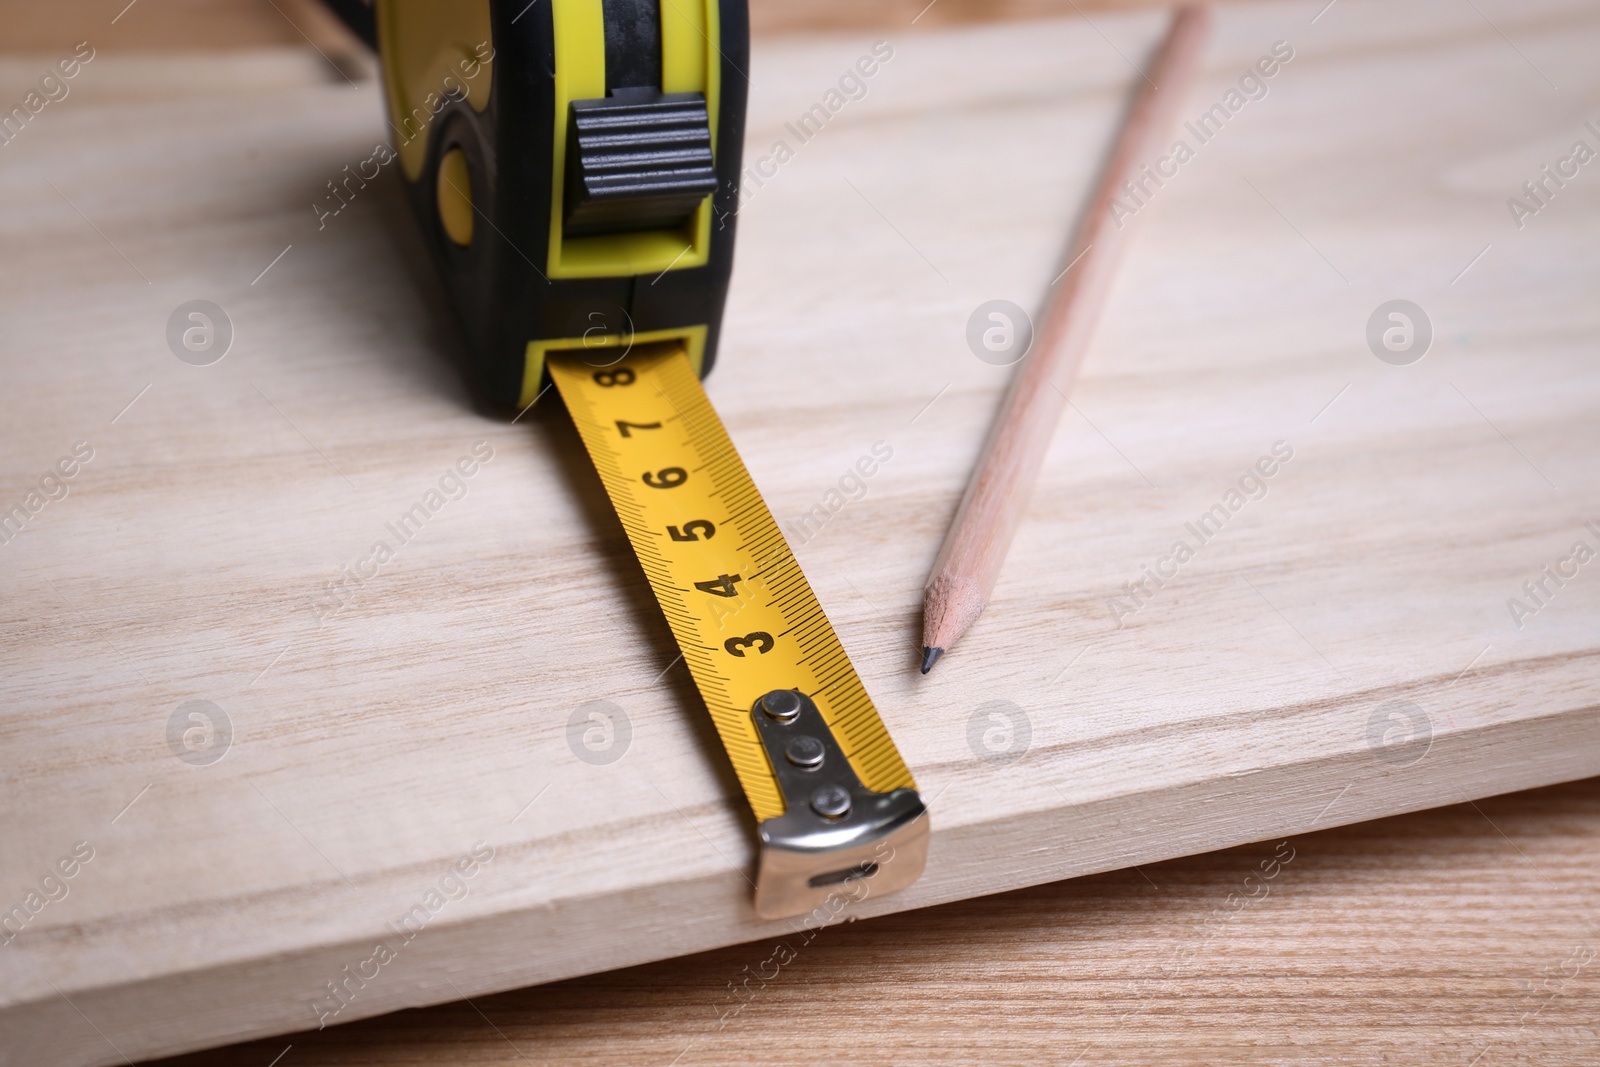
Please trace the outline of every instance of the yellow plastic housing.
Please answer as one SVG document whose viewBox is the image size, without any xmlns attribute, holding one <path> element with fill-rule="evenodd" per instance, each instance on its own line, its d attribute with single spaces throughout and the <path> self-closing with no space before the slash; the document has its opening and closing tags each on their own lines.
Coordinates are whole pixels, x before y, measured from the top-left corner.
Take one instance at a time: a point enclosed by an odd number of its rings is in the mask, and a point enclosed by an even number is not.
<svg viewBox="0 0 1600 1067">
<path fill-rule="evenodd" d="M 436 202 L 442 226 L 448 238 L 456 245 L 464 247 L 471 245 L 474 228 L 474 209 L 470 174 L 465 154 L 460 148 L 453 148 L 441 159 L 436 182 Z"/>
<path fill-rule="evenodd" d="M 491 89 L 493 52 L 490 0 L 376 0 L 375 11 L 391 129 L 406 179 L 415 183 L 424 171 L 432 123 L 452 95 L 465 99 L 479 113 L 488 106 Z"/>
</svg>

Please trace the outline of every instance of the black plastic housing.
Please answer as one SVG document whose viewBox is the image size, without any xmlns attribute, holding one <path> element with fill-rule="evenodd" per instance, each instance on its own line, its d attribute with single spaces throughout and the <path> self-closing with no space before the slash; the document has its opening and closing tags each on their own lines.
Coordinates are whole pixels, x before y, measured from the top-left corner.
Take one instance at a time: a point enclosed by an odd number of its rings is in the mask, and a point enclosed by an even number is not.
<svg viewBox="0 0 1600 1067">
<path fill-rule="evenodd" d="M 748 86 L 748 18 L 745 0 L 720 0 L 719 9 L 721 66 L 710 249 L 707 264 L 653 274 L 584 279 L 551 279 L 545 274 L 551 222 L 553 123 L 568 123 L 569 115 L 555 115 L 553 5 L 515 0 L 492 0 L 492 84 L 487 108 L 479 113 L 465 100 L 450 99 L 428 127 L 427 163 L 416 182 L 406 182 L 408 197 L 462 326 L 466 342 L 469 381 L 482 402 L 495 409 L 514 410 L 521 399 L 527 345 L 530 340 L 576 337 L 601 320 L 613 332 L 644 332 L 705 325 L 706 333 L 702 375 L 713 366 L 731 270 Z M 435 193 L 439 163 L 452 148 L 460 148 L 467 158 L 476 215 L 472 242 L 463 248 L 444 236 Z"/>
</svg>

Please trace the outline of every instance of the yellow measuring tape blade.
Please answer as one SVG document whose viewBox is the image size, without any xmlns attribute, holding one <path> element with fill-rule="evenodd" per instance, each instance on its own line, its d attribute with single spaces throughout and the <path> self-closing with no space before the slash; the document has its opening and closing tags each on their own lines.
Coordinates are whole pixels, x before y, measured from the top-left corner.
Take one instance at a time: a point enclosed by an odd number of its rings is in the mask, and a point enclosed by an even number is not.
<svg viewBox="0 0 1600 1067">
<path fill-rule="evenodd" d="M 863 786 L 881 792 L 916 786 L 821 607 L 705 393 L 681 345 L 639 345 L 618 361 L 599 368 L 578 355 L 552 356 L 549 368 L 672 630 L 758 821 L 783 815 L 786 805 L 750 711 L 755 701 L 770 690 L 797 689 L 813 699 Z M 595 349 L 587 357 L 597 362 L 611 353 Z"/>
</svg>

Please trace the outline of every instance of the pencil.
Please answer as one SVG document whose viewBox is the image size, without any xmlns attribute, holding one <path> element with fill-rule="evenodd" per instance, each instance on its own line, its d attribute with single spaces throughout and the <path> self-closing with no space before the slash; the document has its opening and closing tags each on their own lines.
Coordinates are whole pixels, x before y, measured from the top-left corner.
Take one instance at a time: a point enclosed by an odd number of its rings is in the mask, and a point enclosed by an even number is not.
<svg viewBox="0 0 1600 1067">
<path fill-rule="evenodd" d="M 1018 367 L 924 589 L 924 625 L 921 670 L 924 674 L 974 623 L 986 607 L 1103 306 L 1130 229 L 1125 218 L 1113 218 L 1113 202 L 1131 182 L 1151 188 L 1140 167 L 1159 151 L 1174 125 L 1176 111 L 1194 77 L 1210 25 L 1210 13 L 1202 4 L 1177 8 L 1155 60 L 1122 127 L 1079 230 L 1067 247 L 1062 267 L 1032 348 Z"/>
</svg>

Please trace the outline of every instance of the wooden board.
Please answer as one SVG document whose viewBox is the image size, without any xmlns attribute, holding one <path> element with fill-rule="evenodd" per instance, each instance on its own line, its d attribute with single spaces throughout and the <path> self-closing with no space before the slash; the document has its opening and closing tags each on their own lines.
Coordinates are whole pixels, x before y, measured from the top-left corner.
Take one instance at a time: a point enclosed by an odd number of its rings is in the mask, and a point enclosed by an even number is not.
<svg viewBox="0 0 1600 1067">
<path fill-rule="evenodd" d="M 753 167 L 779 137 L 797 150 L 746 203 L 724 359 L 708 388 L 781 521 L 805 515 L 878 440 L 895 454 L 797 553 L 935 810 L 929 871 L 912 891 L 859 906 L 873 915 L 1600 772 L 1596 587 L 1586 566 L 1517 629 L 1506 600 L 1595 535 L 1594 244 L 1600 212 L 1587 167 L 1518 230 L 1504 201 L 1582 136 L 1600 17 L 1573 4 L 1492 13 L 1344 2 L 1319 18 L 1303 4 L 1226 11 L 1190 112 L 1199 115 L 1280 39 L 1296 56 L 1138 213 L 1141 230 L 991 612 L 933 676 L 913 671 L 920 586 L 1006 375 L 967 350 L 967 317 L 989 298 L 1033 306 L 1111 130 L 1159 15 L 890 36 L 896 55 L 817 137 L 799 146 L 784 126 L 821 99 L 872 42 L 830 37 L 757 50 L 750 143 Z M 374 89 L 330 82 L 301 58 L 98 60 L 2 154 L 6 246 L 0 472 L 9 509 L 80 439 L 95 455 L 0 553 L 5 694 L 0 819 L 7 910 L 83 841 L 94 853 L 0 952 L 0 1010 L 9 1062 L 113 1062 L 565 977 L 778 933 L 749 909 L 750 825 L 696 699 L 571 429 L 555 410 L 507 426 L 471 412 L 448 360 L 454 333 L 391 180 L 374 183 L 319 232 L 310 206 L 382 133 Z M 1109 603 L 1280 440 L 1295 454 L 1142 609 L 1116 623 Z M 339 612 L 317 614 L 333 582 L 481 441 L 494 455 Z M 1422 304 L 1437 333 L 1427 357 L 1403 368 L 1378 361 L 1363 336 L 1373 309 L 1396 297 Z M 237 336 L 220 363 L 189 367 L 167 350 L 168 315 L 195 297 L 223 305 Z M 581 761 L 566 740 L 572 712 L 597 699 L 625 709 L 632 743 L 612 764 Z M 177 758 L 195 699 L 227 712 L 232 744 L 207 766 Z M 427 921 L 374 971 L 374 946 L 419 905 Z M 348 969 L 370 973 L 336 1014 L 316 1006 Z M 1027 715 L 1010 763 L 985 750 L 1008 742 L 1002 699 Z M 8 59 L 0 85 L 27 85 L 30 67 Z M 1393 701 L 1413 702 L 1423 717 L 1385 719 Z"/>
</svg>

